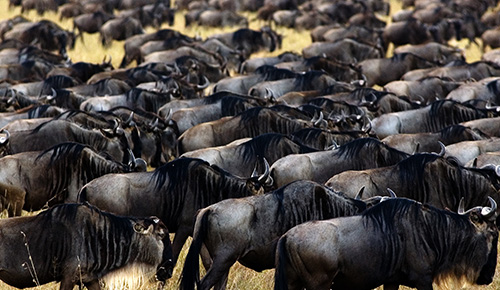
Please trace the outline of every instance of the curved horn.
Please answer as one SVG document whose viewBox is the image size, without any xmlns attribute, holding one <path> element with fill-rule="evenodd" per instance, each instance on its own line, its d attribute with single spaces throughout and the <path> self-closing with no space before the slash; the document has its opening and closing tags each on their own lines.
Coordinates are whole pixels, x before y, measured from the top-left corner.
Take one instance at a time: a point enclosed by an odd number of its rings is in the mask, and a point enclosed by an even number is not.
<svg viewBox="0 0 500 290">
<path fill-rule="evenodd" d="M 136 166 L 136 160 L 134 155 L 131 149 L 129 148 L 127 148 L 127 150 L 129 154 L 129 160 L 128 164 L 131 169 L 134 169 Z"/>
<path fill-rule="evenodd" d="M 199 90 L 203 90 L 209 86 L 210 85 L 210 81 L 208 79 L 204 74 L 202 78 L 204 82 L 202 85 L 197 85 L 197 89 Z"/>
<path fill-rule="evenodd" d="M 5 136 L 4 137 L 0 137 L 0 144 L 4 144 L 8 142 L 10 135 L 10 134 L 7 130 L 3 129 L 5 130 L 1 131 L 5 133 Z"/>
<path fill-rule="evenodd" d="M 460 200 L 457 213 L 461 215 L 465 214 L 464 207 L 464 198 L 463 196 Z"/>
<path fill-rule="evenodd" d="M 325 149 L 326 151 L 329 150 L 334 150 L 338 148 L 339 148 L 339 147 L 338 143 L 334 140 L 332 140 L 332 144 L 331 145 L 326 147 Z"/>
<path fill-rule="evenodd" d="M 359 200 L 361 200 L 361 197 L 364 191 L 365 187 L 364 185 L 358 192 L 355 197 L 354 199 Z"/>
<path fill-rule="evenodd" d="M 45 101 L 51 101 L 57 97 L 57 91 L 53 88 L 51 86 L 51 90 L 52 94 L 51 95 L 47 95 L 45 99 L 47 100 Z"/>
<path fill-rule="evenodd" d="M 167 122 L 167 125 L 170 121 L 172 117 L 173 113 L 173 112 L 172 108 L 170 108 L 167 114 L 164 118 L 166 124 Z"/>
<path fill-rule="evenodd" d="M 124 121 L 124 124 L 128 125 L 128 127 L 133 120 L 134 114 L 134 112 L 132 111 L 129 116 L 127 120 Z"/>
<path fill-rule="evenodd" d="M 395 198 L 397 198 L 397 196 L 393 190 L 389 188 L 387 188 L 388 194 L 389 192 L 390 197 Z"/>
<path fill-rule="evenodd" d="M 318 119 L 312 124 L 315 126 L 319 126 L 324 119 L 324 116 L 322 111 L 320 111 Z"/>
<path fill-rule="evenodd" d="M 269 176 L 270 171 L 270 167 L 268 162 L 266 158 L 263 158 L 264 163 L 265 167 L 264 173 L 259 177 L 258 176 L 258 181 L 261 183 L 265 183 L 267 180 Z"/>
<path fill-rule="evenodd" d="M 489 196 L 488 197 L 491 206 L 489 207 L 483 207 L 481 211 L 481 215 L 486 218 L 490 218 L 496 213 L 497 205 L 497 204 L 494 199 Z"/>
<path fill-rule="evenodd" d="M 153 129 L 158 127 L 159 122 L 159 118 L 155 118 L 153 122 L 150 123 L 150 127 L 153 128 Z"/>
<path fill-rule="evenodd" d="M 438 155 L 442 157 L 445 155 L 446 149 L 444 144 L 440 141 L 438 141 L 439 144 L 441 148 L 441 150 Z"/>
</svg>

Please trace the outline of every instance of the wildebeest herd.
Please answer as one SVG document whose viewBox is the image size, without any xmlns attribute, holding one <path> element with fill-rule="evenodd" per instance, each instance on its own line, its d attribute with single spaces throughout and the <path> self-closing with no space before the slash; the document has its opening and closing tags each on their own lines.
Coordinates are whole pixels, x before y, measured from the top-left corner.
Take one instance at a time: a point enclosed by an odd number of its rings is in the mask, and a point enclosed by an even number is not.
<svg viewBox="0 0 500 290">
<path fill-rule="evenodd" d="M 72 19 L 73 29 L 69 30 L 48 19 L 32 21 L 22 15 L 0 21 L 0 209 L 10 217 L 0 220 L 0 280 L 20 289 L 60 280 L 60 289 L 73 289 L 77 285 L 100 290 L 107 276 L 133 268 L 155 277 L 161 289 L 175 268 L 181 269 L 179 289 L 226 289 L 230 269 L 236 262 L 257 272 L 276 267 L 274 289 L 371 289 L 382 285 L 389 290 L 403 285 L 423 290 L 446 283 L 486 285 L 492 283 L 496 269 L 500 194 L 500 75 L 499 45 L 500 9 L 496 0 L 401 0 L 402 10 L 390 13 L 392 3 L 382 0 L 216 0 L 210 1 L 170 0 L 10 0 L 8 5 L 43 14 L 50 9 L 63 19 Z M 117 69 L 106 56 L 101 63 L 75 62 L 67 54 L 89 34 L 99 34 L 100 45 L 107 48 L 115 41 L 123 41 L 124 54 Z M 282 27 L 309 32 L 313 43 L 297 50 L 283 51 Z M 204 38 L 173 29 L 174 19 L 182 16 L 186 26 L 231 27 Z M 463 50 L 451 45 L 462 39 L 484 51 L 481 60 L 468 63 Z M 190 236 L 192 241 L 183 264 L 178 261 L 182 248 Z M 200 278 L 200 257 L 207 274 Z M 256 30 L 248 24 L 257 21 L 262 25 Z M 27 217 L 22 211 L 39 212 Z"/>
</svg>

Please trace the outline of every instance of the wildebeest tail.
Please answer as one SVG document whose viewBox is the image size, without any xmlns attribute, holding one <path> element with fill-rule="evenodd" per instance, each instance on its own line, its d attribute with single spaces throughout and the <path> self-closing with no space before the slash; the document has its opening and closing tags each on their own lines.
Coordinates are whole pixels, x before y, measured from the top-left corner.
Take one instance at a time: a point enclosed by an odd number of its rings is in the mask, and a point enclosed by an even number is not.
<svg viewBox="0 0 500 290">
<path fill-rule="evenodd" d="M 286 266 L 289 262 L 286 248 L 286 243 L 287 239 L 286 234 L 279 239 L 276 250 L 276 259 L 275 282 L 275 290 L 288 290 L 288 287 L 286 273 Z"/>
<path fill-rule="evenodd" d="M 207 235 L 208 227 L 208 218 L 211 210 L 202 210 L 197 217 L 194 229 L 192 242 L 188 251 L 184 264 L 181 277 L 180 288 L 178 289 L 185 290 L 195 290 L 195 284 L 199 284 L 199 257 L 202 246 L 205 239 Z"/>
</svg>

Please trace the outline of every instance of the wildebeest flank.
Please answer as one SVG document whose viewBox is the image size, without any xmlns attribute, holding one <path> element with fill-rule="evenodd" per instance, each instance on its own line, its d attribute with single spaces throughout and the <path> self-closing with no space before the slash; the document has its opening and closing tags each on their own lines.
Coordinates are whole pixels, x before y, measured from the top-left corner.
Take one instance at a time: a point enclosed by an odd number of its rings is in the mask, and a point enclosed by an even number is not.
<svg viewBox="0 0 500 290">
<path fill-rule="evenodd" d="M 165 244 L 161 241 L 168 235 L 167 228 L 155 217 L 142 219 L 122 217 L 103 212 L 96 208 L 85 204 L 65 204 L 55 206 L 35 216 L 29 216 L 5 219 L 0 220 L 1 232 L 0 245 L 1 267 L 0 279 L 12 286 L 19 288 L 33 287 L 53 281 L 61 281 L 60 290 L 71 290 L 76 285 L 84 285 L 91 290 L 101 290 L 99 280 L 110 273 L 118 271 L 128 266 L 142 268 L 147 274 L 151 274 L 160 262 L 163 251 L 171 254 L 170 243 Z"/>
</svg>

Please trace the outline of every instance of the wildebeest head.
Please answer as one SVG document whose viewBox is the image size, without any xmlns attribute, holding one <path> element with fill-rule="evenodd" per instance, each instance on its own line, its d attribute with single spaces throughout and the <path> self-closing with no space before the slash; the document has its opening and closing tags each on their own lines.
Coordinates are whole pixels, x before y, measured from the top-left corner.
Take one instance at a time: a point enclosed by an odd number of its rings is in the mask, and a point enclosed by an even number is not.
<svg viewBox="0 0 500 290">
<path fill-rule="evenodd" d="M 470 221 L 474 226 L 479 235 L 483 235 L 485 240 L 487 241 L 489 254 L 486 263 L 482 265 L 481 271 L 475 282 L 477 285 L 485 285 L 489 284 L 493 281 L 493 277 L 495 273 L 497 258 L 498 228 L 495 222 L 497 217 L 497 203 L 490 197 L 488 197 L 490 202 L 490 207 L 480 207 L 482 206 L 475 207 L 464 212 L 463 201 L 460 202 L 458 213 L 463 215 L 467 215 Z"/>
</svg>

